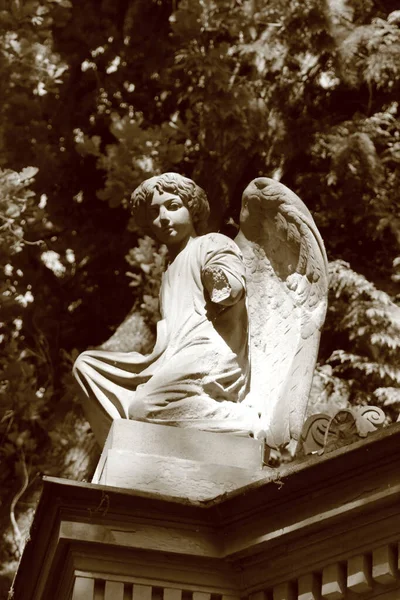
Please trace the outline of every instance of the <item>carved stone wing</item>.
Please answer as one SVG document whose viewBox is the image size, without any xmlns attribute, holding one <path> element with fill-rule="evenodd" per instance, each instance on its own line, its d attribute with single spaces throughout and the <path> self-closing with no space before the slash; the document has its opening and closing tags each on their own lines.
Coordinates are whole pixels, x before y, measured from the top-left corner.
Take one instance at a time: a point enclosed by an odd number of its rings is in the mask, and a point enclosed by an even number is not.
<svg viewBox="0 0 400 600">
<path fill-rule="evenodd" d="M 326 315 L 328 282 L 326 254 L 322 240 L 310 213 L 299 197 L 281 183 L 267 178 L 257 178 L 250 183 L 243 193 L 239 232 L 235 240 L 243 254 L 246 263 L 250 325 L 250 344 L 251 376 L 250 391 L 244 402 L 257 407 L 261 414 L 262 426 L 266 433 L 267 444 L 272 447 L 285 446 L 292 438 L 299 439 L 304 418 L 319 346 L 320 331 Z"/>
</svg>

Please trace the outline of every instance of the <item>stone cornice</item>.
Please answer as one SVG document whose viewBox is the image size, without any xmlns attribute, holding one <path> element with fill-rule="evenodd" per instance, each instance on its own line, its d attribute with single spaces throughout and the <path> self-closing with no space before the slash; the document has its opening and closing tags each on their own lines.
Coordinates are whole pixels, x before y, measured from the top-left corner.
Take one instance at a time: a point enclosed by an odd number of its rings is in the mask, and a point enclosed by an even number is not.
<svg viewBox="0 0 400 600">
<path fill-rule="evenodd" d="M 312 456 L 276 469 L 265 469 L 262 479 L 247 486 L 205 502 L 195 502 L 176 496 L 130 490 L 45 477 L 43 492 L 15 582 L 15 599 L 20 600 L 50 598 L 58 590 L 60 569 L 71 562 L 72 573 L 103 561 L 127 577 L 132 577 L 123 565 L 125 558 L 131 565 L 134 557 L 148 555 L 153 565 L 159 565 L 160 574 L 165 561 L 184 561 L 193 579 L 201 566 L 202 572 L 208 573 L 215 590 L 229 588 L 229 583 L 243 595 L 262 589 L 271 589 L 286 582 L 301 578 L 311 571 L 322 573 L 327 566 L 359 556 L 366 556 L 383 546 L 391 548 L 400 538 L 400 423 L 372 434 L 365 439 L 322 456 Z"/>
</svg>

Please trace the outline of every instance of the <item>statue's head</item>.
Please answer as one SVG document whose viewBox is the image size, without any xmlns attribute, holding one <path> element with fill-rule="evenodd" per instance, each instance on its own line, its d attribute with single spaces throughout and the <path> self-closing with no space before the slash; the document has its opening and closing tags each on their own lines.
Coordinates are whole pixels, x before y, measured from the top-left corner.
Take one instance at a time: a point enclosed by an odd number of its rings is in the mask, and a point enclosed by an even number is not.
<svg viewBox="0 0 400 600">
<path fill-rule="evenodd" d="M 149 206 L 150 206 L 155 192 L 159 194 L 167 193 L 177 195 L 189 211 L 195 231 L 200 235 L 205 232 L 209 213 L 209 204 L 204 190 L 197 185 L 194 181 L 179 174 L 171 172 L 152 177 L 141 183 L 135 190 L 132 195 L 132 213 L 137 224 L 143 232 L 151 236 L 153 235 L 150 225 Z"/>
</svg>

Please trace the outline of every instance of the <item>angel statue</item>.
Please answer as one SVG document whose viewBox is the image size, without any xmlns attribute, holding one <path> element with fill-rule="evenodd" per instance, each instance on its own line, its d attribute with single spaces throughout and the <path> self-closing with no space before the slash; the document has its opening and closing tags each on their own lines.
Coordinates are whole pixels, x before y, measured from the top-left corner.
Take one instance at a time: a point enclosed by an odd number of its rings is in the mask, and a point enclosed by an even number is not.
<svg viewBox="0 0 400 600">
<path fill-rule="evenodd" d="M 103 446 L 113 419 L 123 418 L 160 424 L 263 438 L 269 447 L 281 447 L 300 436 L 317 355 L 321 327 L 325 317 L 327 298 L 327 262 L 323 243 L 310 213 L 300 199 L 284 185 L 267 178 L 258 178 L 251 182 L 243 194 L 239 233 L 234 241 L 219 233 L 204 233 L 210 211 L 205 192 L 191 180 L 176 173 L 167 173 L 145 180 L 132 194 L 132 213 L 141 229 L 168 247 L 169 263 L 163 275 L 160 292 L 161 319 L 158 323 L 156 343 L 150 354 L 96 350 L 82 352 L 74 366 L 74 373 L 81 387 L 85 412 L 99 443 Z"/>
</svg>

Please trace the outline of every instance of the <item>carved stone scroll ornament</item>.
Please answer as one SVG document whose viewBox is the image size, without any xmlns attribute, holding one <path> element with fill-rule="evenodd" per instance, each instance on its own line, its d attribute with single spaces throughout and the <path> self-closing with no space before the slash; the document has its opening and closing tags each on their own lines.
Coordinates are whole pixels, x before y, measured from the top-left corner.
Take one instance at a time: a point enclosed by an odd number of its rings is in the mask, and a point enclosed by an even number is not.
<svg viewBox="0 0 400 600">
<path fill-rule="evenodd" d="M 205 193 L 192 181 L 175 173 L 168 173 L 145 180 L 133 194 L 134 213 L 140 225 L 168 247 L 170 261 L 162 282 L 160 297 L 162 319 L 158 324 L 156 344 L 152 353 L 145 356 L 135 352 L 115 352 L 92 350 L 82 353 L 75 363 L 74 373 L 81 387 L 84 407 L 99 443 L 103 445 L 113 419 L 123 418 L 174 426 L 264 438 L 270 447 L 281 447 L 300 437 L 319 345 L 320 331 L 325 316 L 327 300 L 327 262 L 323 244 L 311 215 L 301 200 L 285 186 L 271 179 L 259 178 L 252 181 L 243 194 L 240 229 L 236 242 L 218 233 L 202 234 L 202 223 L 209 208 Z"/>
<path fill-rule="evenodd" d="M 348 409 L 342 409 L 331 415 L 320 413 L 310 416 L 304 424 L 300 441 L 299 454 L 328 453 L 334 450 L 360 440 L 384 425 L 385 419 L 385 413 L 379 407 L 373 406 L 361 406 Z"/>
</svg>

